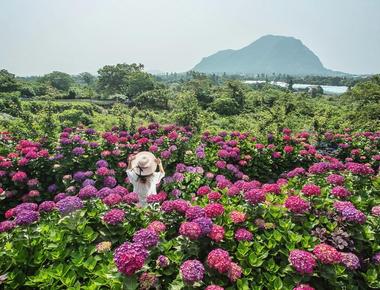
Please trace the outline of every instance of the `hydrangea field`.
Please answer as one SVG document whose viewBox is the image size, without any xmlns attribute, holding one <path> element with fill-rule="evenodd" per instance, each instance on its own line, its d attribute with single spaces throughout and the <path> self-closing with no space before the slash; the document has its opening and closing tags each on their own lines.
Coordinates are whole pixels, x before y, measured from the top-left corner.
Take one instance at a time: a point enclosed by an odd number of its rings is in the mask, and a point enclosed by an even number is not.
<svg viewBox="0 0 380 290">
<path fill-rule="evenodd" d="M 299 290 L 326 289 L 380 289 L 380 132 L 327 132 L 322 135 L 306 132 L 294 132 L 285 128 L 281 134 L 269 134 L 264 138 L 257 138 L 251 134 L 242 132 L 196 133 L 191 128 L 166 125 L 151 124 L 132 133 L 114 128 L 108 132 L 98 132 L 89 128 L 65 128 L 55 143 L 44 140 L 15 140 L 11 133 L 0 133 L 0 285 L 7 289 L 203 289 L 211 290 L 232 289 L 294 289 Z M 148 207 L 140 207 L 126 175 L 127 159 L 130 154 L 144 150 L 150 151 L 162 159 L 167 175 L 159 186 L 158 194 L 148 196 Z"/>
</svg>

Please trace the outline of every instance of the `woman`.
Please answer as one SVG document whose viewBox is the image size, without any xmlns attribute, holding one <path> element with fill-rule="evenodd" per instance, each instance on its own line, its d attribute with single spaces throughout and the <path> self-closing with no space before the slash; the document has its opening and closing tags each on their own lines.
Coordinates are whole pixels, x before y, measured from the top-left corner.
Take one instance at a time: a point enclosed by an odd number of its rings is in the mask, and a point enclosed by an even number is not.
<svg viewBox="0 0 380 290">
<path fill-rule="evenodd" d="M 156 187 L 160 182 L 165 175 L 165 172 L 162 165 L 161 160 L 157 158 L 150 152 L 145 151 L 139 153 L 135 155 L 130 156 L 128 162 L 127 174 L 130 181 L 133 185 L 133 191 L 137 193 L 139 197 L 139 205 L 146 206 L 146 200 L 149 195 L 156 194 Z M 157 166 L 159 167 L 159 172 L 156 172 Z"/>
</svg>

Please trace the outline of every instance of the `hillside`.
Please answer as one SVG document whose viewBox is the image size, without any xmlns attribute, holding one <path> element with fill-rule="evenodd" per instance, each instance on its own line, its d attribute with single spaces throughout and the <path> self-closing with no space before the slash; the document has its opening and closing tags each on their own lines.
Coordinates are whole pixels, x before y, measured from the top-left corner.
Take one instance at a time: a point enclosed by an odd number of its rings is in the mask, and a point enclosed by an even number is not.
<svg viewBox="0 0 380 290">
<path fill-rule="evenodd" d="M 282 36 L 266 35 L 247 46 L 237 50 L 231 49 L 220 51 L 210 56 L 203 58 L 193 69 L 193 70 L 205 73 L 249 74 L 266 73 L 280 73 L 294 75 L 342 75 L 343 73 L 330 70 L 325 68 L 317 56 L 299 40 L 295 38 Z"/>
</svg>

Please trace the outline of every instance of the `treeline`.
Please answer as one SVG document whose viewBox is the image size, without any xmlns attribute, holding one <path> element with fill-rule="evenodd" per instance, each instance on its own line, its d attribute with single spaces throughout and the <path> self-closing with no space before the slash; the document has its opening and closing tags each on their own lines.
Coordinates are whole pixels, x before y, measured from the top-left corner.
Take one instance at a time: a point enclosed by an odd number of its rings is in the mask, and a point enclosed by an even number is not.
<svg viewBox="0 0 380 290">
<path fill-rule="evenodd" d="M 222 130 L 249 130 L 259 134 L 269 131 L 275 132 L 287 127 L 297 130 L 305 130 L 321 132 L 349 127 L 356 130 L 380 130 L 380 76 L 362 79 L 346 93 L 338 97 L 332 97 L 304 92 L 293 92 L 289 89 L 272 86 L 267 82 L 256 86 L 249 86 L 238 80 L 223 76 L 209 75 L 193 72 L 186 73 L 184 79 L 174 75 L 172 80 L 169 76 L 154 76 L 145 72 L 141 64 L 117 64 L 101 68 L 96 76 L 86 73 L 73 76 L 60 72 L 54 72 L 40 77 L 20 78 L 4 70 L 0 71 L 0 130 L 9 130 L 23 136 L 34 136 L 48 135 L 52 138 L 62 127 L 82 124 L 105 130 L 115 125 L 128 129 L 147 122 L 174 123 L 181 125 L 190 125 L 199 129 Z M 95 103 L 75 102 L 75 99 L 109 100 Z"/>
</svg>

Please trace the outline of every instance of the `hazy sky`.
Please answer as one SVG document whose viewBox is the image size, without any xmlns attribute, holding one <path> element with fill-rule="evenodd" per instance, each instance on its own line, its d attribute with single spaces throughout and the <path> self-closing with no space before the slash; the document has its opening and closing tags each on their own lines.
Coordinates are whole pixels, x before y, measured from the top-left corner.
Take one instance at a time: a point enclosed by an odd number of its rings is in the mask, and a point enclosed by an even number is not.
<svg viewBox="0 0 380 290">
<path fill-rule="evenodd" d="M 19 75 L 43 74 L 55 70 L 76 73 L 85 71 L 96 72 L 99 67 L 108 64 L 140 62 L 149 70 L 155 69 L 163 71 L 185 71 L 190 69 L 204 57 L 223 49 L 231 48 L 236 49 L 247 45 L 263 35 L 270 34 L 293 36 L 302 40 L 304 44 L 319 56 L 322 62 L 327 68 L 352 73 L 380 73 L 380 0 L 133 0 L 0 0 L 0 68 L 4 68 Z"/>
</svg>

